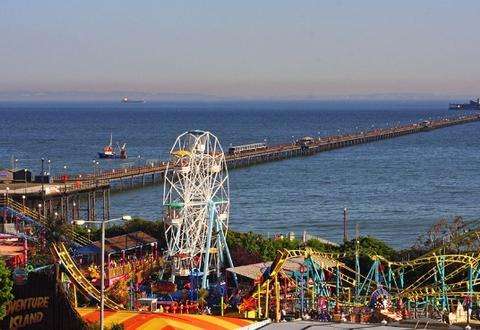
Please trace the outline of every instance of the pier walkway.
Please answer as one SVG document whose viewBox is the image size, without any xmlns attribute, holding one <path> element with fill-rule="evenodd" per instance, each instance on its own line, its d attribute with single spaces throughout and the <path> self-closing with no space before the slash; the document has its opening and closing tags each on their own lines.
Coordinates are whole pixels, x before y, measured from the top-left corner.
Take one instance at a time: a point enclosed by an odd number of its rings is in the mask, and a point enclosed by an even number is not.
<svg viewBox="0 0 480 330">
<path fill-rule="evenodd" d="M 310 143 L 298 143 L 293 141 L 286 144 L 273 145 L 261 150 L 243 152 L 235 154 L 226 154 L 226 160 L 228 168 L 233 168 L 280 160 L 294 157 L 312 155 L 321 152 L 382 140 L 398 137 L 405 135 L 417 133 L 473 122 L 480 121 L 480 114 L 476 114 L 423 122 L 389 128 L 376 129 L 358 133 L 324 137 L 312 139 Z M 132 179 L 136 177 L 142 177 L 142 182 L 151 181 L 155 181 L 157 175 L 163 178 L 168 164 L 167 162 L 152 163 L 147 166 L 116 169 L 102 172 L 95 175 L 90 173 L 84 174 L 79 174 L 69 178 L 68 181 L 85 182 L 83 181 L 109 183 L 115 181 Z M 56 181 L 61 183 L 61 178 L 57 178 Z M 148 176 L 152 177 L 148 180 Z"/>
<path fill-rule="evenodd" d="M 235 168 L 296 157 L 312 155 L 317 153 L 382 140 L 389 139 L 415 133 L 419 133 L 451 126 L 480 121 L 480 114 L 471 114 L 457 117 L 426 121 L 406 125 L 387 128 L 380 128 L 351 134 L 337 135 L 311 139 L 307 142 L 293 141 L 289 143 L 269 146 L 260 150 L 248 151 L 225 155 L 228 168 Z M 94 173 L 85 173 L 72 175 L 67 178 L 57 176 L 52 184 L 46 184 L 47 195 L 67 195 L 86 192 L 101 189 L 118 188 L 122 190 L 149 183 L 162 183 L 169 162 L 153 162 L 145 166 L 115 169 Z M 17 188 L 15 184 L 11 184 L 9 190 L 10 195 L 33 195 L 41 193 L 39 184 L 34 188 L 29 188 L 28 193 L 21 185 Z"/>
</svg>

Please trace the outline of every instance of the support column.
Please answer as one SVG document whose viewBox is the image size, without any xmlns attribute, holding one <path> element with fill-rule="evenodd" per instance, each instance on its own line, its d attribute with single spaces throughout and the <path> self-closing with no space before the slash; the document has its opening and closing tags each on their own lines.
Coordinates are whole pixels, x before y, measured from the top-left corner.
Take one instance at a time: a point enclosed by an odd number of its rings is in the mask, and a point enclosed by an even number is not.
<svg viewBox="0 0 480 330">
<path fill-rule="evenodd" d="M 281 315 L 280 314 L 280 286 L 278 280 L 278 275 L 275 275 L 274 279 L 275 291 L 275 320 L 276 322 L 280 322 Z"/>
<path fill-rule="evenodd" d="M 267 279 L 266 281 L 266 285 L 265 302 L 265 318 L 268 319 L 269 317 L 269 304 L 270 286 L 270 279 Z"/>
<path fill-rule="evenodd" d="M 257 317 L 259 320 L 262 316 L 261 307 L 261 286 L 260 281 L 257 285 Z"/>
<path fill-rule="evenodd" d="M 95 221 L 96 219 L 96 191 L 94 190 L 92 194 L 92 220 Z"/>
</svg>

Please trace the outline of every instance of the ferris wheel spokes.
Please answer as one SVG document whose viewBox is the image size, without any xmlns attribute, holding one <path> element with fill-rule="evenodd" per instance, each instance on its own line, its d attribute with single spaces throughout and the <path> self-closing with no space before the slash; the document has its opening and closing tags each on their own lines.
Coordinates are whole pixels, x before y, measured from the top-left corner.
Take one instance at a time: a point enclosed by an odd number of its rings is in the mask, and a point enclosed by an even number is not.
<svg viewBox="0 0 480 330">
<path fill-rule="evenodd" d="M 209 132 L 199 131 L 191 131 L 184 133 L 177 138 L 170 152 L 171 158 L 166 170 L 163 201 L 165 210 L 164 215 L 165 233 L 169 250 L 166 255 L 172 260 L 177 274 L 187 274 L 193 268 L 203 269 L 202 287 L 207 287 L 207 277 L 214 269 L 219 277 L 221 266 L 225 263 L 224 253 L 229 264 L 233 267 L 225 238 L 228 227 L 229 212 L 230 206 L 228 173 L 223 150 L 217 138 Z"/>
</svg>

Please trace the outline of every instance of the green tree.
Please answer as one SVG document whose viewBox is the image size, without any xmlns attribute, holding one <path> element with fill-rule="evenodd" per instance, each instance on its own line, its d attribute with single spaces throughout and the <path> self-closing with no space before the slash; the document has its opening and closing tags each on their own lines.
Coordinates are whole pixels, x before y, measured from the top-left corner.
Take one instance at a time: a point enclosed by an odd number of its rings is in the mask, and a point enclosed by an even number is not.
<svg viewBox="0 0 480 330">
<path fill-rule="evenodd" d="M 0 319 L 4 318 L 6 311 L 6 305 L 13 297 L 12 290 L 13 286 L 13 282 L 11 278 L 11 274 L 9 269 L 6 266 L 3 260 L 0 259 Z"/>
<path fill-rule="evenodd" d="M 45 238 L 48 243 L 53 243 L 68 242 L 73 239 L 73 234 L 72 225 L 67 222 L 63 217 L 59 216 L 49 216 L 46 220 L 44 225 L 45 227 Z"/>
</svg>

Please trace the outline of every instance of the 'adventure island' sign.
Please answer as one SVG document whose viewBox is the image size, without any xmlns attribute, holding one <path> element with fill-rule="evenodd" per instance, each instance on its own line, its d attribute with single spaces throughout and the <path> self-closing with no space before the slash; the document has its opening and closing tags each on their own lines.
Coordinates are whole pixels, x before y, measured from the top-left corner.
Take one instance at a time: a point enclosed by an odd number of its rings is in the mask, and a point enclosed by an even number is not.
<svg viewBox="0 0 480 330">
<path fill-rule="evenodd" d="M 9 302 L 6 306 L 6 316 L 10 318 L 9 325 L 9 329 L 16 329 L 26 327 L 30 327 L 33 325 L 42 323 L 48 310 L 50 297 L 48 296 L 42 296 L 38 297 L 34 297 L 19 299 L 14 300 Z"/>
<path fill-rule="evenodd" d="M 60 284 L 57 288 L 55 280 L 54 269 L 41 272 L 29 272 L 24 281 L 17 281 L 13 288 L 13 293 L 14 297 L 6 306 L 6 316 L 0 322 L 2 329 L 9 330 L 17 329 L 21 330 L 46 329 L 50 330 L 57 329 L 85 329 L 83 322 L 71 305 L 62 289 Z"/>
</svg>

